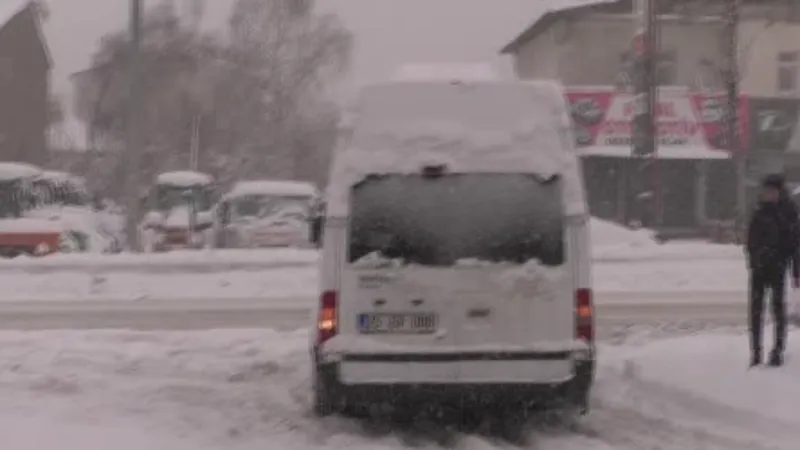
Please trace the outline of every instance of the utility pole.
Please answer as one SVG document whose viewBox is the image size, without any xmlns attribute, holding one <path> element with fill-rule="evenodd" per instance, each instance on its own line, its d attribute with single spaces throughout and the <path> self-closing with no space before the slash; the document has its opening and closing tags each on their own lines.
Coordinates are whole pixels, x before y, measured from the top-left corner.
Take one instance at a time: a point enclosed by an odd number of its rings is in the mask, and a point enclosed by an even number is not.
<svg viewBox="0 0 800 450">
<path fill-rule="evenodd" d="M 637 207 L 639 222 L 645 222 L 645 216 L 649 216 L 656 225 L 661 223 L 661 211 L 662 193 L 657 155 L 658 145 L 657 113 L 658 95 L 658 82 L 656 74 L 659 43 L 656 4 L 655 0 L 637 0 L 637 27 L 634 39 L 635 61 L 634 92 L 636 106 L 632 122 L 632 153 L 637 162 L 635 170 L 633 186 L 635 194 L 634 200 Z M 653 224 L 643 223 L 645 227 Z"/>
<path fill-rule="evenodd" d="M 140 58 L 142 31 L 143 0 L 130 0 L 130 39 L 127 64 L 128 86 L 126 125 L 126 143 L 122 160 L 124 164 L 122 168 L 126 179 L 127 214 L 126 227 L 127 241 L 129 250 L 134 251 L 139 250 L 138 227 L 140 216 L 140 179 L 141 131 L 140 127 L 141 113 L 141 81 Z"/>
<path fill-rule="evenodd" d="M 197 171 L 199 170 L 199 161 L 200 139 L 200 121 L 201 119 L 199 114 L 194 114 L 191 123 L 190 155 L 190 170 Z"/>
<path fill-rule="evenodd" d="M 725 37 L 725 46 L 724 53 L 726 57 L 725 72 L 725 85 L 727 97 L 725 122 L 726 146 L 730 153 L 736 168 L 736 224 L 737 236 L 742 236 L 743 227 L 746 222 L 747 208 L 747 184 L 746 155 L 740 147 L 738 127 L 739 85 L 738 36 L 738 31 L 740 20 L 740 0 L 726 0 Z"/>
</svg>

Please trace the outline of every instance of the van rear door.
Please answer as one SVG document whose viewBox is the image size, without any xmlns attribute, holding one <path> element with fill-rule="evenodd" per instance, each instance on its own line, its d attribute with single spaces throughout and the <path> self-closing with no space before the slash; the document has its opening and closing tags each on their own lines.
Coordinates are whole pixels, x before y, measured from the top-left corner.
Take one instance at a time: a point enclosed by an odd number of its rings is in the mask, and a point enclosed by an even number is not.
<svg viewBox="0 0 800 450">
<path fill-rule="evenodd" d="M 358 310 L 347 312 L 360 335 L 371 335 L 372 340 L 420 352 L 435 353 L 426 357 L 430 361 L 458 361 L 457 378 L 464 382 L 509 382 L 562 380 L 571 376 L 571 361 L 547 350 L 572 341 L 574 334 L 573 282 L 564 246 L 564 226 L 559 179 L 541 180 L 526 174 L 472 174 L 415 175 L 388 175 L 369 177 L 352 191 L 348 265 L 343 277 L 343 292 L 352 292 L 357 301 L 350 303 Z M 497 361 L 498 355 L 510 355 L 508 361 Z M 447 376 L 453 376 L 450 363 Z"/>
</svg>

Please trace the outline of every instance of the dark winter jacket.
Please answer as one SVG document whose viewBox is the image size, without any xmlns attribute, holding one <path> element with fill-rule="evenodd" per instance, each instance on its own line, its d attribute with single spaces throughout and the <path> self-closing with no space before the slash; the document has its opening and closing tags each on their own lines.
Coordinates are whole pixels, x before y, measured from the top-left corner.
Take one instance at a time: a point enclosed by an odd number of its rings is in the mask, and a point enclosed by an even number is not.
<svg viewBox="0 0 800 450">
<path fill-rule="evenodd" d="M 749 225 L 746 251 L 751 270 L 784 271 L 790 263 L 793 277 L 800 278 L 800 219 L 797 208 L 784 190 L 780 201 L 776 203 L 761 203 L 753 215 Z"/>
</svg>

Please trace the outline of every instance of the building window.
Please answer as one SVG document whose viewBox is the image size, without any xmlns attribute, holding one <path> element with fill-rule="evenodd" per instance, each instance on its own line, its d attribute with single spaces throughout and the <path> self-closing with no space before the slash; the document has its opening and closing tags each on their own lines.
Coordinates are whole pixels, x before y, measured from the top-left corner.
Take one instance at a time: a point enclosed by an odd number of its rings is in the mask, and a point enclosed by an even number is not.
<svg viewBox="0 0 800 450">
<path fill-rule="evenodd" d="M 800 55 L 796 52 L 779 52 L 777 58 L 777 88 L 778 92 L 784 94 L 789 93 L 793 93 L 797 90 L 798 68 L 800 68 Z"/>
<path fill-rule="evenodd" d="M 657 59 L 656 64 L 654 77 L 657 85 L 668 86 L 673 86 L 677 84 L 677 72 L 676 51 L 665 51 L 660 53 Z M 616 81 L 619 88 L 623 85 L 631 86 L 636 84 L 640 75 L 641 65 L 636 61 L 636 57 L 628 52 L 623 52 L 620 57 L 619 70 Z"/>
<path fill-rule="evenodd" d="M 674 50 L 660 52 L 658 57 L 656 69 L 656 80 L 658 85 L 665 86 L 672 86 L 677 85 L 677 58 Z"/>
<path fill-rule="evenodd" d="M 701 58 L 697 66 L 695 77 L 695 89 L 701 92 L 713 92 L 721 89 L 722 87 L 721 73 L 716 64 L 708 58 Z"/>
<path fill-rule="evenodd" d="M 617 89 L 626 91 L 633 89 L 634 80 L 635 62 L 632 56 L 629 52 L 624 52 L 620 55 L 619 62 L 619 68 L 615 78 L 615 82 Z"/>
</svg>

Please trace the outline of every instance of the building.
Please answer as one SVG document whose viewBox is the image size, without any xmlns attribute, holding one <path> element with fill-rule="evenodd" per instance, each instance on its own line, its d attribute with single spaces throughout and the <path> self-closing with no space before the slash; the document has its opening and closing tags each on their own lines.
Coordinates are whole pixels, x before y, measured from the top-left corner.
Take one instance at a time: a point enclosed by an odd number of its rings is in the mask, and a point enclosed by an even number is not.
<svg viewBox="0 0 800 450">
<path fill-rule="evenodd" d="M 630 52 L 637 19 L 633 0 L 597 0 L 545 13 L 502 49 L 501 53 L 512 56 L 517 76 L 524 79 L 537 78 L 558 78 L 567 86 L 598 85 L 624 86 L 630 82 Z M 739 31 L 741 86 L 742 93 L 760 97 L 800 95 L 800 7 L 783 0 L 743 0 Z M 692 2 L 685 0 L 657 0 L 661 32 L 657 79 L 661 85 L 688 87 L 700 91 L 714 91 L 722 88 L 720 72 L 724 66 L 725 20 L 721 1 Z M 795 16 L 799 21 L 788 21 Z"/>
<path fill-rule="evenodd" d="M 512 57 L 515 73 L 521 79 L 544 78 L 560 79 L 567 88 L 580 151 L 583 157 L 593 215 L 625 223 L 641 217 L 639 199 L 654 197 L 631 191 L 631 186 L 641 162 L 635 161 L 630 150 L 633 67 L 630 54 L 638 20 L 633 0 L 617 0 L 586 3 L 545 13 L 501 50 Z M 729 149 L 724 143 L 723 108 L 725 100 L 723 77 L 726 30 L 723 1 L 657 0 L 660 35 L 656 77 L 661 88 L 657 116 L 659 133 L 658 164 L 658 200 L 652 220 L 664 230 L 696 230 L 735 216 L 735 175 Z M 768 117 L 778 106 L 784 111 L 800 85 L 800 34 L 800 25 L 785 19 L 800 16 L 788 2 L 777 0 L 743 0 L 739 30 L 741 89 L 743 95 L 739 103 L 740 135 L 736 150 L 761 154 L 757 160 L 748 162 L 751 178 L 781 165 L 782 157 L 775 159 L 776 148 L 756 152 L 750 147 L 764 147 L 777 139 L 749 137 L 762 126 L 778 127 Z"/>
<path fill-rule="evenodd" d="M 48 155 L 48 130 L 50 118 L 49 90 L 50 74 L 52 63 L 42 30 L 41 12 L 36 2 L 25 0 L 6 0 L 0 4 L 0 96 L 3 100 L 0 104 L 0 160 L 10 160 L 40 164 L 45 163 Z"/>
</svg>

